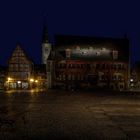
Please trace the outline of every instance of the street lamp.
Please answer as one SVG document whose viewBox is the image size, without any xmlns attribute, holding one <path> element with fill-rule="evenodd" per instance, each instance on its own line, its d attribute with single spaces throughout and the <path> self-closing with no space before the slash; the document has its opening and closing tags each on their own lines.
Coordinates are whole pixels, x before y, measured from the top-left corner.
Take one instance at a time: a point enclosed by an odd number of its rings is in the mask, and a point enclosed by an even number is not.
<svg viewBox="0 0 140 140">
<path fill-rule="evenodd" d="M 22 83 L 20 82 L 22 81 L 17 81 L 18 84 Z"/>
<path fill-rule="evenodd" d="M 8 81 L 12 80 L 9 76 L 8 79 L 7 77 Z"/>
<path fill-rule="evenodd" d="M 10 87 L 10 81 L 13 79 L 9 77 L 7 79 L 8 86 L 8 90 Z"/>
<path fill-rule="evenodd" d="M 130 82 L 133 82 L 135 80 L 131 79 L 130 78 Z"/>
<path fill-rule="evenodd" d="M 33 80 L 31 77 L 30 82 L 34 82 L 34 78 Z"/>
<path fill-rule="evenodd" d="M 133 89 L 134 87 L 134 79 L 132 77 L 130 80 L 130 88 Z"/>
<path fill-rule="evenodd" d="M 30 80 L 30 87 L 32 90 L 34 80 L 32 77 Z"/>
</svg>

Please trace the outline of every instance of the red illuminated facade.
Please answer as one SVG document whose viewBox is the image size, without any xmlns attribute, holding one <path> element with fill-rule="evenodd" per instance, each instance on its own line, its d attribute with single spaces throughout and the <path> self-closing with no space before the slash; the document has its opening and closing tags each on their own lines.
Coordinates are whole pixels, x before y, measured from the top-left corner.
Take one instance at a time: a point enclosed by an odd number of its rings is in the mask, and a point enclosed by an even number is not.
<svg viewBox="0 0 140 140">
<path fill-rule="evenodd" d="M 48 83 L 51 83 L 51 87 L 56 86 L 67 88 L 75 87 L 78 88 L 102 88 L 118 90 L 123 90 L 128 88 L 129 74 L 129 42 L 127 38 L 116 39 L 110 38 L 104 38 L 77 36 L 69 36 L 57 35 L 55 38 L 55 45 L 51 52 L 47 62 Z"/>
</svg>

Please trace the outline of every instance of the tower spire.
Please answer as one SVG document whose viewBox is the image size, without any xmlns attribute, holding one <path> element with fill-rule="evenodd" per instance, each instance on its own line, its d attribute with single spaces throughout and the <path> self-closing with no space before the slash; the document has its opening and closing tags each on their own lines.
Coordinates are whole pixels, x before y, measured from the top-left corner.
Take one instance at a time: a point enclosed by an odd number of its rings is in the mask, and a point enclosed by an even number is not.
<svg viewBox="0 0 140 140">
<path fill-rule="evenodd" d="M 48 30 L 45 22 L 44 21 L 43 30 L 42 43 L 48 43 Z"/>
<path fill-rule="evenodd" d="M 46 19 L 45 17 L 44 19 L 43 29 L 43 33 L 42 36 L 43 34 L 42 39 L 42 63 L 45 64 L 47 63 L 47 60 L 51 52 L 51 44 L 49 43 L 48 36 L 48 32 L 46 24 L 47 26 L 46 22 L 47 24 Z"/>
</svg>

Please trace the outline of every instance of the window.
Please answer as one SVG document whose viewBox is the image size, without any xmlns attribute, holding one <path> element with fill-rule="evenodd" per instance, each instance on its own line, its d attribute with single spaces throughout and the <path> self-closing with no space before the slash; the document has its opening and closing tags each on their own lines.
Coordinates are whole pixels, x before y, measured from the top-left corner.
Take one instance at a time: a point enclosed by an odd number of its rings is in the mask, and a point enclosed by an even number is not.
<svg viewBox="0 0 140 140">
<path fill-rule="evenodd" d="M 106 80 L 106 76 L 104 75 L 102 75 L 101 78 L 101 80 Z"/>
<path fill-rule="evenodd" d="M 102 69 L 105 69 L 105 64 L 102 64 Z"/>
<path fill-rule="evenodd" d="M 96 68 L 99 69 L 100 65 L 98 64 L 96 64 Z"/>
<path fill-rule="evenodd" d="M 77 78 L 77 80 L 80 80 L 80 75 L 78 73 Z"/>
<path fill-rule="evenodd" d="M 60 68 L 66 68 L 66 64 L 64 63 L 60 63 Z"/>
<path fill-rule="evenodd" d="M 59 79 L 62 80 L 62 75 L 59 75 Z"/>
<path fill-rule="evenodd" d="M 63 67 L 64 68 L 66 68 L 66 64 L 64 62 Z"/>
<path fill-rule="evenodd" d="M 72 80 L 75 80 L 75 75 L 72 75 Z"/>
<path fill-rule="evenodd" d="M 68 80 L 71 80 L 71 74 L 68 75 Z"/>
<path fill-rule="evenodd" d="M 118 51 L 117 50 L 113 50 L 112 54 L 113 52 L 113 59 L 116 59 L 114 60 L 118 59 Z"/>
<path fill-rule="evenodd" d="M 124 87 L 125 86 L 121 84 L 120 87 L 120 89 L 123 89 Z"/>
<path fill-rule="evenodd" d="M 79 79 L 83 80 L 83 78 L 84 80 L 83 75 L 79 76 L 82 78 Z"/>
<path fill-rule="evenodd" d="M 11 71 L 15 70 L 13 68 L 13 64 L 10 64 L 9 66 L 9 70 Z"/>
<path fill-rule="evenodd" d="M 100 56 L 101 54 L 100 50 L 99 52 L 98 50 L 96 53 L 96 56 Z"/>
<path fill-rule="evenodd" d="M 71 50 L 69 49 L 64 50 L 66 51 L 66 58 L 70 58 L 71 54 Z"/>
<path fill-rule="evenodd" d="M 118 75 L 118 80 L 123 80 L 123 76 L 122 75 Z"/>
<path fill-rule="evenodd" d="M 80 68 L 80 64 L 77 64 L 77 68 Z"/>
<path fill-rule="evenodd" d="M 124 64 L 122 64 L 122 69 L 126 69 L 126 68 Z"/>
<path fill-rule="evenodd" d="M 117 67 L 115 63 L 113 66 L 113 70 L 114 68 L 116 71 Z"/>
<path fill-rule="evenodd" d="M 63 76 L 63 80 L 65 81 L 65 77 L 66 78 L 64 74 Z"/>
<path fill-rule="evenodd" d="M 58 62 L 57 67 L 60 68 L 60 63 L 59 64 Z M 50 67 L 50 63 L 48 63 L 47 66 Z"/>
<path fill-rule="evenodd" d="M 18 64 L 15 64 L 14 67 L 15 67 L 15 71 L 18 71 Z"/>
<path fill-rule="evenodd" d="M 68 68 L 72 68 L 73 66 L 73 64 L 68 64 Z"/>
<path fill-rule="evenodd" d="M 80 46 L 76 46 L 76 50 L 79 51 L 80 51 Z"/>
<path fill-rule="evenodd" d="M 115 74 L 113 77 L 113 80 L 117 80 L 117 76 Z"/>
<path fill-rule="evenodd" d="M 87 64 L 87 68 L 90 68 L 90 64 Z"/>
</svg>

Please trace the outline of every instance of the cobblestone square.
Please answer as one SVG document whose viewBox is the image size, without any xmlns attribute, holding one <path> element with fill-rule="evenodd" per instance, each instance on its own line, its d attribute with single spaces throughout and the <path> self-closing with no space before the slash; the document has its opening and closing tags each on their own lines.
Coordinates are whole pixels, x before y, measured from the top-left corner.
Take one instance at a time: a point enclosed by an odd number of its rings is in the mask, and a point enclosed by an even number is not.
<svg viewBox="0 0 140 140">
<path fill-rule="evenodd" d="M 0 140 L 4 140 L 41 139 L 67 139 L 78 140 L 109 139 L 135 139 L 140 139 L 140 93 L 127 95 L 126 93 L 108 93 L 88 92 L 80 91 L 76 92 L 53 90 L 47 90 L 49 91 L 37 93 L 23 92 L 0 93 Z"/>
</svg>

